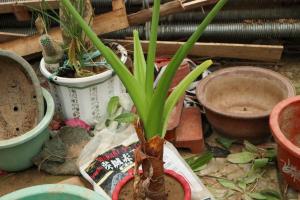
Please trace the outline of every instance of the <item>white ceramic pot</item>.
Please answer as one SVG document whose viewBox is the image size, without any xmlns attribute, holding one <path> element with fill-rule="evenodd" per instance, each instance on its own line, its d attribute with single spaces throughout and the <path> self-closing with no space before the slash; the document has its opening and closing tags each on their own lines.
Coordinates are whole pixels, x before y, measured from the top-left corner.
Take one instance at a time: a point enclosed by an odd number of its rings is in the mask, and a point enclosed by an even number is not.
<svg viewBox="0 0 300 200">
<path fill-rule="evenodd" d="M 50 89 L 52 95 L 55 101 L 56 105 L 56 111 L 62 115 L 66 119 L 79 118 L 89 124 L 93 125 L 102 117 L 106 114 L 106 109 L 108 102 L 112 96 L 117 96 L 121 94 L 127 92 L 125 88 L 118 77 L 114 74 L 113 70 L 108 70 L 102 73 L 88 77 L 80 78 L 66 78 L 54 76 L 46 69 L 44 59 L 42 59 L 40 65 L 40 69 L 42 74 L 49 80 L 51 79 L 53 81 L 49 81 Z M 127 59 L 127 53 L 121 56 L 121 61 L 125 63 Z"/>
</svg>

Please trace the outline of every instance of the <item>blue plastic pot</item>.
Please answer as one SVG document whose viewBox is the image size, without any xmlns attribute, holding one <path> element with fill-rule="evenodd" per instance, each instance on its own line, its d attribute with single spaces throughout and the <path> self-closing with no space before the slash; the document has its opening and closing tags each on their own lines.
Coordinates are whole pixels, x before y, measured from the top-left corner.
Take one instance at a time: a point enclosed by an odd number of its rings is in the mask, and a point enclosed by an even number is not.
<svg viewBox="0 0 300 200">
<path fill-rule="evenodd" d="M 1 200 L 105 200 L 105 198 L 93 191 L 85 188 L 73 185 L 61 184 L 49 184 L 45 185 L 40 185 L 27 188 L 19 190 L 1 197 Z"/>
<path fill-rule="evenodd" d="M 51 121 L 54 114 L 54 102 L 52 97 L 47 90 L 43 89 L 43 96 L 46 103 L 47 109 L 45 114 L 43 118 L 35 128 L 28 132 L 20 136 L 11 139 L 5 140 L 0 140 L 0 169 L 6 171 L 11 172 L 23 170 L 28 168 L 33 165 L 32 158 L 39 153 L 45 141 L 49 140 L 49 133 L 48 126 Z"/>
</svg>

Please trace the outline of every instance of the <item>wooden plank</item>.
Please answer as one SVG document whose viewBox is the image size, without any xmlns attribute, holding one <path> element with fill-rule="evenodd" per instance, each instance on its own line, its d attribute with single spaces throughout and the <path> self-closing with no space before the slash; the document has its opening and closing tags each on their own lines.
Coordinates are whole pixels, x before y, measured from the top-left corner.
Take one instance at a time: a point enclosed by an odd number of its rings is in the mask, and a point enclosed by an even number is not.
<svg viewBox="0 0 300 200">
<path fill-rule="evenodd" d="M 152 16 L 152 8 L 148 8 L 150 9 L 144 9 L 135 13 L 128 15 L 128 20 L 130 25 L 135 25 L 143 23 L 150 20 Z M 177 12 L 183 10 L 182 4 L 180 0 L 176 0 L 174 1 L 168 2 L 160 6 L 160 16 L 165 16 L 169 14 Z"/>
<path fill-rule="evenodd" d="M 26 36 L 28 35 L 24 34 L 14 33 L 6 32 L 0 32 L 0 43 L 3 42 L 4 42 L 20 38 L 28 37 Z"/>
<path fill-rule="evenodd" d="M 283 45 L 264 45 L 242 44 L 220 43 L 196 43 L 189 53 L 189 56 L 221 57 L 226 58 L 234 58 L 252 60 L 271 62 L 275 62 L 280 61 L 283 50 Z M 184 42 L 159 41 L 158 40 L 157 47 L 157 55 L 174 55 L 177 50 Z M 113 40 L 123 45 L 129 52 L 133 51 L 133 40 Z M 142 41 L 142 46 L 145 53 L 147 52 L 149 41 Z"/>
<path fill-rule="evenodd" d="M 17 20 L 20 21 L 29 21 L 31 19 L 31 15 L 28 10 L 29 9 L 24 6 L 13 6 L 14 12 L 14 14 Z"/>
<path fill-rule="evenodd" d="M 183 3 L 183 7 L 185 10 L 189 10 L 197 8 L 203 6 L 216 3 L 219 0 L 193 0 L 195 1 L 191 1 Z"/>
<path fill-rule="evenodd" d="M 121 8 L 126 8 L 124 0 L 112 0 L 112 9 L 114 10 L 123 9 Z"/>
<path fill-rule="evenodd" d="M 129 26 L 127 18 L 126 9 L 119 9 L 114 11 L 99 15 L 94 18 L 93 29 L 98 35 L 118 30 L 121 28 L 126 28 Z M 9 50 L 14 52 L 21 56 L 25 56 L 37 53 L 41 51 L 39 40 L 40 35 L 35 35 L 28 37 L 14 40 L 2 43 L 0 43 L 0 49 Z M 62 41 L 61 32 L 59 28 L 54 28 L 49 31 L 49 33 L 54 39 L 58 41 Z"/>
<path fill-rule="evenodd" d="M 127 17 L 126 9 L 125 8 L 121 8 L 111 12 L 105 13 L 101 15 L 96 16 L 94 19 L 93 26 L 93 30 L 94 30 L 96 34 L 100 35 L 102 34 L 111 32 L 129 27 L 129 23 Z"/>
<path fill-rule="evenodd" d="M 181 0 L 174 0 L 161 5 L 160 8 L 160 16 L 166 16 L 172 14 L 198 8 L 207 5 L 212 4 L 216 2 L 216 0 L 195 0 L 183 3 Z M 137 25 L 145 22 L 150 20 L 152 16 L 152 8 L 148 8 L 150 9 L 145 9 L 135 13 L 128 15 L 128 20 L 130 25 Z"/>
<path fill-rule="evenodd" d="M 13 8 L 17 6 L 32 7 L 38 9 L 40 9 L 43 1 L 45 0 L 34 0 L 20 1 L 16 0 L 13 2 L 0 2 L 0 14 L 9 13 L 13 13 L 15 8 Z M 47 0 L 46 4 L 42 4 L 45 6 L 47 5 L 47 6 L 52 8 L 54 9 L 58 8 L 58 1 L 56 0 Z"/>
<path fill-rule="evenodd" d="M 37 53 L 41 51 L 41 48 L 39 42 L 39 35 L 36 35 L 28 37 L 22 38 L 21 38 L 3 43 L 0 43 L 0 49 L 12 51 L 21 56 L 26 56 L 32 54 Z M 55 28 L 50 31 L 49 32 L 49 33 L 55 40 L 62 41 L 61 32 L 59 28 Z"/>
</svg>

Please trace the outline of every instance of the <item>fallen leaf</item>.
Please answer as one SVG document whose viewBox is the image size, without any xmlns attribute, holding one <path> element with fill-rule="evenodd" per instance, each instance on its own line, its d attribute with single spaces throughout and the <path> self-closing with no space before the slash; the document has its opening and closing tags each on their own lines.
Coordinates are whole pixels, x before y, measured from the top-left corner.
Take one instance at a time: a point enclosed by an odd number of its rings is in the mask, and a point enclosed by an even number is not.
<svg viewBox="0 0 300 200">
<path fill-rule="evenodd" d="M 244 192 L 246 190 L 247 184 L 243 181 L 239 181 L 238 184 L 238 185 Z"/>
<path fill-rule="evenodd" d="M 266 166 L 268 163 L 269 159 L 267 158 L 263 158 L 259 159 L 255 159 L 253 163 L 253 168 L 256 169 L 262 168 Z"/>
<path fill-rule="evenodd" d="M 255 159 L 257 156 L 256 154 L 249 152 L 246 151 L 238 153 L 228 155 L 227 160 L 232 163 L 239 164 L 243 164 L 248 163 Z"/>
<path fill-rule="evenodd" d="M 236 185 L 234 182 L 226 179 L 218 179 L 218 182 L 223 186 L 229 189 L 230 189 L 241 192 L 243 191 L 237 186 Z"/>
<path fill-rule="evenodd" d="M 261 175 L 257 173 L 255 174 L 249 173 L 251 174 L 248 174 L 244 179 L 243 177 L 243 181 L 247 184 L 249 184 L 254 183 L 257 179 L 261 177 Z"/>
<path fill-rule="evenodd" d="M 225 148 L 228 149 L 229 149 L 236 140 L 223 137 L 220 137 L 216 138 L 216 141 Z"/>
<path fill-rule="evenodd" d="M 242 200 L 253 200 L 249 195 L 245 194 L 244 194 L 242 198 L 244 199 Z"/>
<path fill-rule="evenodd" d="M 269 200 L 280 200 L 281 198 L 281 197 L 280 193 L 274 190 L 273 190 L 267 189 L 269 190 L 263 190 L 259 192 L 262 193 L 265 197 L 266 195 L 266 199 Z"/>
<path fill-rule="evenodd" d="M 200 157 L 198 156 L 194 156 L 190 158 L 186 159 L 186 161 L 190 166 L 194 172 L 200 171 L 204 165 L 205 165 L 213 158 L 213 154 L 211 152 L 207 152 L 205 153 L 201 156 Z"/>
<path fill-rule="evenodd" d="M 244 143 L 245 149 L 250 152 L 255 153 L 257 153 L 259 150 L 256 146 L 249 142 L 250 141 L 245 140 Z"/>
<path fill-rule="evenodd" d="M 262 200 L 267 199 L 263 194 L 256 192 L 252 193 L 248 193 L 246 194 L 252 198 L 259 200 Z"/>
</svg>

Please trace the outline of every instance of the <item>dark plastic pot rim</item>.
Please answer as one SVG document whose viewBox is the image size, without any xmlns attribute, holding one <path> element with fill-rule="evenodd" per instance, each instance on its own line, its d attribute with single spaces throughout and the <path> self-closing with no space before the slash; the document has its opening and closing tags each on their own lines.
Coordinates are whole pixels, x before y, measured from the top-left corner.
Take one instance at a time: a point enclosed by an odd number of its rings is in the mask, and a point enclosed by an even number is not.
<svg viewBox="0 0 300 200">
<path fill-rule="evenodd" d="M 184 191 L 184 200 L 191 200 L 191 189 L 186 179 L 181 175 L 172 170 L 165 169 L 164 173 L 169 176 L 173 178 L 178 181 L 181 185 Z M 128 182 L 134 178 L 133 171 L 129 171 L 129 174 L 120 181 L 116 186 L 113 192 L 112 199 L 113 200 L 118 200 L 119 194 L 121 191 L 122 187 L 128 183 Z"/>
<path fill-rule="evenodd" d="M 284 109 L 290 105 L 297 102 L 300 102 L 300 96 L 294 96 L 296 97 L 291 97 L 282 101 L 275 106 L 271 113 L 269 121 L 270 127 L 272 131 L 272 133 L 277 143 L 281 146 L 287 149 L 289 152 L 298 157 L 300 157 L 300 148 L 292 143 L 283 133 L 281 130 L 278 121 L 279 123 L 279 117 Z"/>
<path fill-rule="evenodd" d="M 54 114 L 54 107 L 55 109 L 54 101 L 51 95 L 47 90 L 43 88 L 42 90 L 43 96 L 46 102 L 47 108 L 46 112 L 44 116 L 40 122 L 39 121 L 38 125 L 31 130 L 21 135 L 20 136 L 5 140 L 0 140 L 0 149 L 10 148 L 24 143 L 30 140 L 35 137 L 47 128 L 51 121 Z"/>
<path fill-rule="evenodd" d="M 223 69 L 221 69 L 207 76 L 207 77 L 200 81 L 196 89 L 196 95 L 198 100 L 203 107 L 208 110 L 219 115 L 224 116 L 235 119 L 257 119 L 270 117 L 269 116 L 272 110 L 268 111 L 262 112 L 262 114 L 249 114 L 247 115 L 243 114 L 239 114 L 226 112 L 222 112 L 207 103 L 204 97 L 206 96 L 201 92 L 203 92 L 205 87 L 208 83 L 208 82 L 217 77 L 224 74 L 229 74 L 235 72 L 243 72 L 252 71 L 256 72 L 270 76 L 270 75 L 284 83 L 285 86 L 286 84 L 288 94 L 286 98 L 291 97 L 296 95 L 296 91 L 292 84 L 290 80 L 278 73 L 268 69 L 263 69 L 258 67 L 244 66 L 242 67 L 230 67 Z"/>
</svg>

